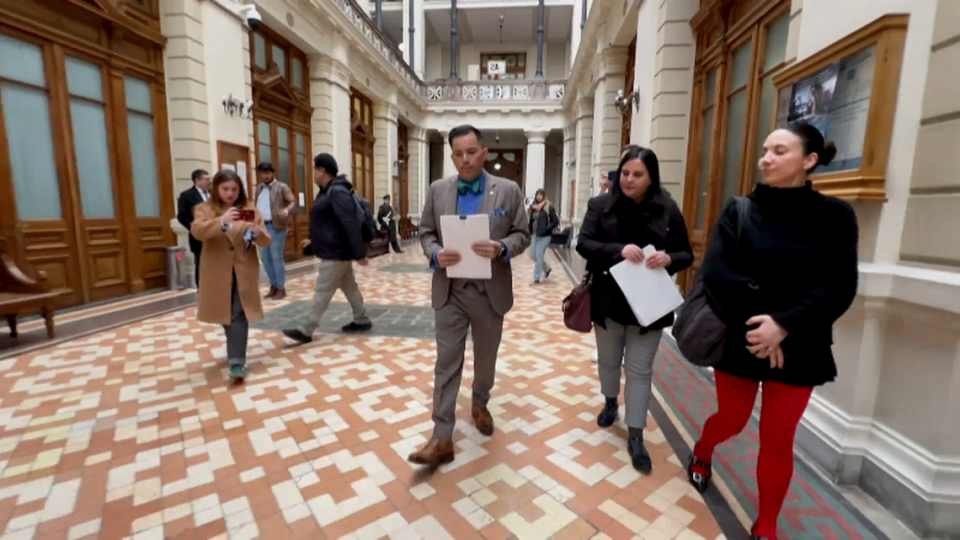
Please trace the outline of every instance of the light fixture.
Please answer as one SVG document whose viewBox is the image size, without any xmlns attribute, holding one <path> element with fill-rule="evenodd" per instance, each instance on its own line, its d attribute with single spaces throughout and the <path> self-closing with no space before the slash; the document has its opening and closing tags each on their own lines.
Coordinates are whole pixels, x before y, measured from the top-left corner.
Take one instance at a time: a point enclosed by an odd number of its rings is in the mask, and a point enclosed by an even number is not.
<svg viewBox="0 0 960 540">
<path fill-rule="evenodd" d="M 225 96 L 222 100 L 224 111 L 228 116 L 233 116 L 235 115 L 242 119 L 253 119 L 253 103 L 251 99 L 244 102 L 235 98 L 231 95 Z"/>
<path fill-rule="evenodd" d="M 405 160 L 401 159 L 399 159 L 394 161 L 393 165 L 394 169 L 394 174 L 395 176 L 399 176 L 400 168 L 405 162 Z"/>
<path fill-rule="evenodd" d="M 495 163 L 494 165 L 494 169 L 498 171 L 501 169 L 501 164 L 499 163 Z"/>
<path fill-rule="evenodd" d="M 498 19 L 499 21 L 499 35 L 501 45 L 503 43 L 503 39 L 502 35 L 503 31 L 503 26 L 505 19 L 505 17 L 501 14 Z"/>
<path fill-rule="evenodd" d="M 625 116 L 630 110 L 631 105 L 633 105 L 634 110 L 638 112 L 639 108 L 640 95 L 638 91 L 634 90 L 627 95 L 624 95 L 624 90 L 618 90 L 615 100 L 615 105 L 620 113 Z"/>
</svg>

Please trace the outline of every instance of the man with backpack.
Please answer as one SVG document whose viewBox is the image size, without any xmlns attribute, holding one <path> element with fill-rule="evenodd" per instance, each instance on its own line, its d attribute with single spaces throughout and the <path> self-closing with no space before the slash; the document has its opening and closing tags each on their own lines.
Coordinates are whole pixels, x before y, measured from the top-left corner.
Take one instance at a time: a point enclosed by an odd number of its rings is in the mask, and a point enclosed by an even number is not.
<svg viewBox="0 0 960 540">
<path fill-rule="evenodd" d="M 337 290 L 342 290 L 352 309 L 354 320 L 340 329 L 344 332 L 353 333 L 371 330 L 372 324 L 366 313 L 363 298 L 355 278 L 352 263 L 357 260 L 362 267 L 369 263 L 366 253 L 367 244 L 373 237 L 375 230 L 369 230 L 373 221 L 372 212 L 364 206 L 348 180 L 339 173 L 337 162 L 331 154 L 321 153 L 314 158 L 314 181 L 320 192 L 311 209 L 310 240 L 304 243 L 305 249 L 308 243 L 314 255 L 321 259 L 311 314 L 297 327 L 282 330 L 285 336 L 300 343 L 312 342 L 313 335 Z"/>
</svg>

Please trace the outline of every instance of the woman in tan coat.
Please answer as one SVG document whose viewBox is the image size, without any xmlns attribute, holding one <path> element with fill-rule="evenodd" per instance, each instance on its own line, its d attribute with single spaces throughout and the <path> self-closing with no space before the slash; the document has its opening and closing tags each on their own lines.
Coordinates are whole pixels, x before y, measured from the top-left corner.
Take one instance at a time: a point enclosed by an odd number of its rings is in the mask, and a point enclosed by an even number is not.
<svg viewBox="0 0 960 540">
<path fill-rule="evenodd" d="M 246 197 L 241 180 L 232 170 L 222 170 L 215 175 L 209 201 L 196 207 L 191 232 L 203 245 L 203 257 L 201 261 L 201 283 L 198 301 L 198 319 L 203 322 L 223 325 L 226 334 L 227 350 L 231 379 L 239 383 L 245 378 L 246 351 L 250 321 L 258 321 L 264 317 L 259 292 L 259 262 L 257 251 L 252 246 L 267 247 L 271 240 L 265 230 L 262 217 Z"/>
</svg>

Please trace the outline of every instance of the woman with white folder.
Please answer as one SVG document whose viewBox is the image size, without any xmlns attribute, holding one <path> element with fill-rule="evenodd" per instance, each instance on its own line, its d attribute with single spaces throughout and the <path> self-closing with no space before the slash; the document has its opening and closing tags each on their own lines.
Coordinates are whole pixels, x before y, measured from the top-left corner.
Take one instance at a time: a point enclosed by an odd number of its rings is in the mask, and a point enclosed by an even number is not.
<svg viewBox="0 0 960 540">
<path fill-rule="evenodd" d="M 672 275 L 689 267 L 694 260 L 684 219 L 679 207 L 661 187 L 659 163 L 655 153 L 647 148 L 632 146 L 622 155 L 616 177 L 608 192 L 591 199 L 578 237 L 576 250 L 586 261 L 586 268 L 591 277 L 591 318 L 594 323 L 598 352 L 598 370 L 602 393 L 606 401 L 597 419 L 599 427 L 610 427 L 618 416 L 621 370 L 626 372 L 625 398 L 628 433 L 628 451 L 635 469 L 646 474 L 652 470 L 652 462 L 643 441 L 652 383 L 653 364 L 663 330 L 673 323 L 672 313 L 643 328 L 638 321 L 620 288 L 608 270 L 624 260 L 652 268 L 662 268 Z M 645 256 L 642 249 L 650 244 L 656 250 L 653 255 Z"/>
</svg>

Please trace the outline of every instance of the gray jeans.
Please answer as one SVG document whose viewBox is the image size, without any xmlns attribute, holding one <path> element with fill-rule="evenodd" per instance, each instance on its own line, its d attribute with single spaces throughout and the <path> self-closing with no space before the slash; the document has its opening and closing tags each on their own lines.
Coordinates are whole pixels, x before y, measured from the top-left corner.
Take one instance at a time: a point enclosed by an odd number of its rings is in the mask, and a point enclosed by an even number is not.
<svg viewBox="0 0 960 540">
<path fill-rule="evenodd" d="M 607 318 L 605 329 L 595 324 L 595 329 L 598 353 L 598 369 L 601 386 L 601 393 L 610 399 L 620 395 L 621 364 L 626 374 L 626 382 L 624 390 L 626 409 L 625 421 L 628 427 L 642 429 L 646 427 L 649 400 L 652 393 L 652 378 L 654 361 L 662 335 L 661 329 L 641 334 L 639 326 L 624 326 Z"/>
<path fill-rule="evenodd" d="M 236 279 L 234 276 L 232 287 L 232 307 L 231 324 L 223 327 L 226 335 L 227 357 L 230 366 L 238 365 L 244 366 L 246 362 L 246 353 L 249 330 L 249 324 L 244 312 L 237 287 Z"/>
<path fill-rule="evenodd" d="M 354 323 L 365 325 L 371 322 L 366 313 L 363 298 L 355 278 L 352 261 L 321 260 L 318 271 L 311 313 L 300 329 L 306 336 L 312 336 L 319 324 L 337 290 L 342 290 L 352 309 Z"/>
</svg>

